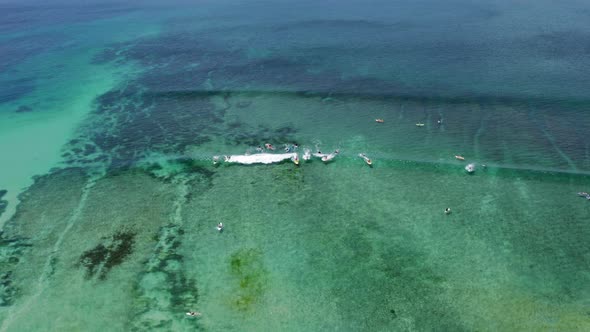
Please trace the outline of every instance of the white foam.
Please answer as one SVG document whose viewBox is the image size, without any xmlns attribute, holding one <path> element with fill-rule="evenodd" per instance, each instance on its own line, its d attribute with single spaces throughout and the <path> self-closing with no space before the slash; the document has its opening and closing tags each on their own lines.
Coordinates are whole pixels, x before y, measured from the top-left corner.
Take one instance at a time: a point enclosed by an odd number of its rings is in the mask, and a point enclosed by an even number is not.
<svg viewBox="0 0 590 332">
<path fill-rule="evenodd" d="M 298 159 L 297 153 L 272 154 L 268 153 L 258 153 L 260 154 L 244 155 L 232 155 L 224 157 L 224 161 L 227 163 L 252 164 L 258 164 L 256 163 L 265 164 L 269 164 L 281 162 L 288 159 L 292 159 L 293 160 Z"/>
</svg>

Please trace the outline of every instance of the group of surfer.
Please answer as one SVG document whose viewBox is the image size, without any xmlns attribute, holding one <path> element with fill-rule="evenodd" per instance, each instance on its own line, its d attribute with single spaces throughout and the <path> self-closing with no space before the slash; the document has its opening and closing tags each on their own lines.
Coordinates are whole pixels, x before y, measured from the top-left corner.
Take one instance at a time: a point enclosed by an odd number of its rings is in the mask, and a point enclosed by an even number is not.
<svg viewBox="0 0 590 332">
<path fill-rule="evenodd" d="M 475 172 L 475 164 L 471 163 L 467 165 L 466 164 L 465 169 L 466 171 L 471 174 Z M 455 158 L 459 160 L 464 161 L 465 159 L 463 156 L 459 155 L 455 155 Z M 378 118 L 374 120 L 376 121 L 374 122 L 381 123 L 385 123 L 384 119 L 380 118 Z M 440 126 L 441 126 L 443 122 L 443 118 L 439 118 L 436 123 Z M 418 127 L 424 127 L 425 125 L 424 123 L 420 122 L 416 123 L 417 128 Z M 370 160 L 365 159 L 363 156 L 359 155 L 362 158 L 367 162 L 367 164 L 371 165 Z M 485 164 L 481 166 L 485 167 Z"/>
<path fill-rule="evenodd" d="M 261 153 L 265 151 L 265 149 L 270 151 L 274 151 L 276 149 L 275 148 L 272 144 L 268 143 L 265 143 L 264 145 L 264 149 L 262 146 L 258 146 L 256 149 L 257 152 Z M 299 147 L 297 143 L 292 143 L 294 144 L 285 144 L 285 148 L 284 149 L 286 153 L 292 152 L 296 150 Z"/>
<path fill-rule="evenodd" d="M 299 154 L 296 152 L 300 146 L 296 143 L 284 144 L 284 154 L 268 153 L 264 153 L 267 151 L 274 151 L 275 147 L 269 143 L 265 143 L 264 148 L 261 146 L 256 147 L 256 154 L 249 154 L 248 152 L 244 155 L 225 155 L 223 160 L 228 163 L 252 164 L 257 163 L 261 163 L 268 164 L 282 161 L 283 160 L 289 159 L 297 165 L 299 165 Z M 308 162 L 313 157 L 319 158 L 326 163 L 332 161 L 340 152 L 339 148 L 331 153 L 326 154 L 317 149 L 317 152 L 312 154 L 310 149 L 304 148 L 303 159 Z M 372 166 L 372 160 L 363 153 L 357 155 L 362 158 L 368 166 Z M 216 165 L 220 162 L 220 156 L 213 156 L 213 164 Z"/>
</svg>

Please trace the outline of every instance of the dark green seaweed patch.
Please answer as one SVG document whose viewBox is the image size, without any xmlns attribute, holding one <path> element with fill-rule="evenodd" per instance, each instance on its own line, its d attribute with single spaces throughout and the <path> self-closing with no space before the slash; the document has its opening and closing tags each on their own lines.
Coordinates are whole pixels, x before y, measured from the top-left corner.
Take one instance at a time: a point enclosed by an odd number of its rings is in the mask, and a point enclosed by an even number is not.
<svg viewBox="0 0 590 332">
<path fill-rule="evenodd" d="M 4 306 L 8 306 L 12 304 L 18 295 L 19 289 L 15 284 L 13 280 L 13 268 L 18 264 L 25 249 L 32 246 L 28 239 L 20 237 L 7 238 L 4 234 L 5 233 L 0 231 L 0 307 Z"/>
<path fill-rule="evenodd" d="M 135 233 L 128 231 L 119 231 L 112 236 L 111 239 L 106 241 L 106 243 L 101 243 L 91 249 L 86 251 L 80 256 L 78 264 L 86 269 L 86 277 L 91 278 L 97 274 L 99 279 L 104 280 L 109 272 L 112 268 L 123 263 L 126 257 L 130 255 L 132 252 L 134 241 Z"/>
<path fill-rule="evenodd" d="M 256 303 L 261 300 L 266 290 L 268 275 L 268 271 L 264 268 L 262 253 L 256 249 L 241 249 L 231 255 L 229 264 L 231 274 L 236 283 L 236 290 L 232 296 L 231 303 L 233 307 L 240 311 L 246 311 L 251 310 Z"/>
</svg>

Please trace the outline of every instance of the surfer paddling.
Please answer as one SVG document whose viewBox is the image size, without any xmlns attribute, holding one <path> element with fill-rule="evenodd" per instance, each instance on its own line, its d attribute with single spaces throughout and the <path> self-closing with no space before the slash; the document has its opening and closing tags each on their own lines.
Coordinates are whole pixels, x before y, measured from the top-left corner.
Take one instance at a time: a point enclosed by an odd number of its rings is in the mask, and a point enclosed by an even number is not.
<svg viewBox="0 0 590 332">
<path fill-rule="evenodd" d="M 364 160 L 367 165 L 372 166 L 372 160 L 369 158 L 363 153 L 359 154 L 359 156 L 360 157 Z"/>
<path fill-rule="evenodd" d="M 323 155 L 321 158 L 322 161 L 326 163 L 332 160 L 339 154 L 339 150 L 336 150 L 332 153 L 327 155 Z M 321 152 L 318 152 L 318 154 L 321 154 Z"/>
</svg>

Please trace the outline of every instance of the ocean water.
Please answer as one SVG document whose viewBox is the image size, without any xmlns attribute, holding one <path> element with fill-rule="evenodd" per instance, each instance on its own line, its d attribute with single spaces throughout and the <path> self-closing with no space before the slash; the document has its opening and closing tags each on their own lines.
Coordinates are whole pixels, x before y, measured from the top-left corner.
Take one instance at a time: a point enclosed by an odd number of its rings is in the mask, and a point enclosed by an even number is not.
<svg viewBox="0 0 590 332">
<path fill-rule="evenodd" d="M 0 3 L 0 331 L 334 331 L 588 331 L 590 327 L 590 202 L 575 193 L 590 190 L 590 57 L 590 5 L 581 1 L 490 1 L 482 4 L 465 1 L 223 1 L 84 4 Z M 256 147 L 270 142 L 279 149 L 295 141 L 304 149 L 341 152 L 330 164 L 316 160 L 265 165 L 213 164 L 213 156 L 254 153 Z M 371 168 L 357 155 L 364 152 L 374 161 Z M 474 174 L 464 172 L 467 162 L 477 165 Z M 220 234 L 214 227 L 220 221 L 226 226 Z M 186 311 L 199 311 L 200 317 L 187 317 Z"/>
</svg>

